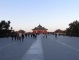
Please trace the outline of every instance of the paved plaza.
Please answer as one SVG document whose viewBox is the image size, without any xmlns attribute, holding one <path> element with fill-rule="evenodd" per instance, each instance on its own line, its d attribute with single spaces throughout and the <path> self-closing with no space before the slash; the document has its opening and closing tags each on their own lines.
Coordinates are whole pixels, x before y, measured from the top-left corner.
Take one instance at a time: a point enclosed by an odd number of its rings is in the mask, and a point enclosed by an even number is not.
<svg viewBox="0 0 79 60">
<path fill-rule="evenodd" d="M 37 38 L 33 38 L 29 37 L 26 38 L 25 36 L 24 41 L 16 40 L 12 40 L 11 37 L 7 38 L 0 38 L 0 60 L 79 60 L 79 38 L 77 37 L 62 36 L 58 36 L 56 39 L 55 36 L 49 34 L 46 39 L 46 37 L 43 37 L 42 33 L 41 35 L 38 35 Z"/>
</svg>

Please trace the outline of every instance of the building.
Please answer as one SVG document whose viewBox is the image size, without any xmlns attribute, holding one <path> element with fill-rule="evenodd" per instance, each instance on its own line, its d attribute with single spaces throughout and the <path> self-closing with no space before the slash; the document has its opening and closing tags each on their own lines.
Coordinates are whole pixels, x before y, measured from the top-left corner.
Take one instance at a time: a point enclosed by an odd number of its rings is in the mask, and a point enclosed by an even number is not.
<svg viewBox="0 0 79 60">
<path fill-rule="evenodd" d="M 47 33 L 48 28 L 47 30 L 44 26 L 43 28 L 40 24 L 38 26 L 33 29 L 32 28 L 33 33 L 39 33 L 37 34 L 44 33 L 45 34 L 46 33 Z"/>
<path fill-rule="evenodd" d="M 66 34 L 66 32 L 67 31 L 58 29 L 53 33 L 62 34 Z"/>
<path fill-rule="evenodd" d="M 20 29 L 19 31 L 15 31 L 19 34 L 20 33 L 25 34 L 25 31 Z"/>
</svg>

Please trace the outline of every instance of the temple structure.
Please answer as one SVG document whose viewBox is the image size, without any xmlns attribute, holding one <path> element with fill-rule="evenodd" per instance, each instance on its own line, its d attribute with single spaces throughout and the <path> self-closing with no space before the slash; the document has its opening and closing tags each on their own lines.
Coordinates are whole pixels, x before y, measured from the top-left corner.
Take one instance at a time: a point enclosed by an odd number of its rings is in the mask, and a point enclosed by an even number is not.
<svg viewBox="0 0 79 60">
<path fill-rule="evenodd" d="M 25 34 L 25 31 L 20 29 L 19 31 L 15 31 L 19 34 L 20 33 Z"/>
<path fill-rule="evenodd" d="M 48 28 L 47 30 L 44 26 L 43 28 L 40 24 L 38 26 L 33 29 L 32 28 L 33 33 L 39 33 L 37 34 L 43 33 L 43 34 L 47 33 Z"/>
</svg>

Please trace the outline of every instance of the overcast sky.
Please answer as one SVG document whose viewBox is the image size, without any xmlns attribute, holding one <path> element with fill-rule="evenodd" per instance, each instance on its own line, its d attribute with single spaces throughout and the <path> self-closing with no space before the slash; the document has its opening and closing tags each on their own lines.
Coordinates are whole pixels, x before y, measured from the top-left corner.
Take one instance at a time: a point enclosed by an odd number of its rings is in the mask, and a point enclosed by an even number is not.
<svg viewBox="0 0 79 60">
<path fill-rule="evenodd" d="M 75 20 L 79 20 L 79 0 L 0 0 L 0 20 L 4 20 L 8 21 L 9 20 L 11 21 L 11 25 L 15 31 L 16 30 L 22 29 L 25 30 L 27 32 L 31 31 L 31 29 L 32 29 L 40 24 L 44 27 L 48 29 L 48 31 L 53 31 L 57 29 L 59 29 L 66 30 L 64 29 L 68 28 L 68 24 L 74 21 Z"/>
</svg>

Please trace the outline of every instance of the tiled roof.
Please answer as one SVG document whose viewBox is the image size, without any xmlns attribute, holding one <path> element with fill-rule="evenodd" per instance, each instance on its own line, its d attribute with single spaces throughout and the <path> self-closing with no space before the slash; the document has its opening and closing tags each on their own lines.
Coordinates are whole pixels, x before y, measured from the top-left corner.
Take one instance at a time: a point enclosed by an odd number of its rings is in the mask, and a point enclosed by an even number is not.
<svg viewBox="0 0 79 60">
<path fill-rule="evenodd" d="M 45 28 L 40 25 L 38 26 L 31 30 L 49 30 Z"/>
</svg>

